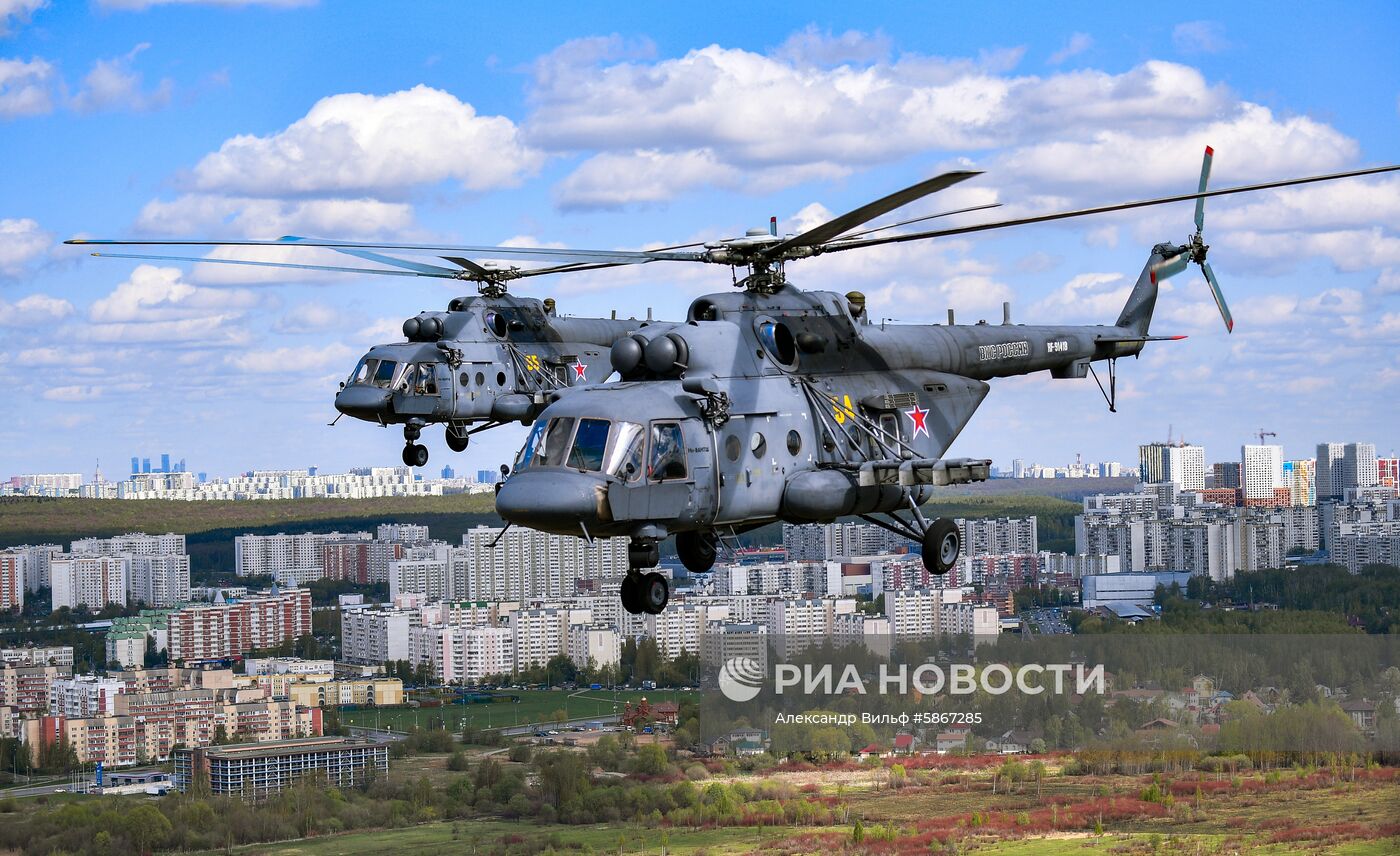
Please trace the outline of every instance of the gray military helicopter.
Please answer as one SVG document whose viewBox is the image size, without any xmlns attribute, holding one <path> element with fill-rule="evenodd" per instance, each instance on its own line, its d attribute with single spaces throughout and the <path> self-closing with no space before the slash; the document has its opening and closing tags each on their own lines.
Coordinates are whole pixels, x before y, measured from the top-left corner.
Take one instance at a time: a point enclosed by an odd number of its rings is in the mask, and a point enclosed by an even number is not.
<svg viewBox="0 0 1400 856">
<path fill-rule="evenodd" d="M 660 541 L 674 534 L 679 560 L 693 573 L 712 569 L 720 539 L 772 522 L 827 522 L 853 515 L 921 543 L 924 566 L 940 576 L 955 566 L 961 547 L 958 529 L 949 518 L 927 519 L 920 507 L 938 486 L 986 480 L 990 460 L 942 457 L 989 392 L 988 379 L 1046 371 L 1060 379 L 1095 377 L 1111 411 L 1116 409 L 1116 360 L 1140 354 L 1148 342 L 1185 338 L 1149 333 L 1160 282 L 1194 263 L 1200 267 L 1228 330 L 1234 325 L 1202 240 L 1207 197 L 1400 169 L 1390 167 L 1206 191 L 1213 153 L 1206 148 L 1198 193 L 957 228 L 873 238 L 847 232 L 911 200 L 973 177 L 973 172 L 946 173 L 793 237 L 753 232 L 743 239 L 712 244 L 688 260 L 748 267 L 737 292 L 706 295 L 691 303 L 685 323 L 655 324 L 613 344 L 609 359 L 622 381 L 588 386 L 559 397 L 541 412 L 497 497 L 497 512 L 508 521 L 560 534 L 628 537 L 630 570 L 621 587 L 622 604 L 630 613 L 660 613 L 669 601 L 669 583 L 656 571 Z M 1012 323 L 1007 305 L 1001 324 L 940 324 L 896 326 L 872 323 L 862 295 L 800 290 L 785 279 L 783 262 L 829 252 L 1195 199 L 1195 233 L 1183 244 L 1156 244 L 1116 320 L 1105 326 L 1030 326 Z M 1107 387 L 1092 366 L 1107 362 Z"/>
<path fill-rule="evenodd" d="M 600 382 L 612 372 L 605 351 L 650 321 L 559 316 L 555 301 L 507 294 L 507 283 L 513 279 L 639 263 L 635 258 L 617 259 L 608 253 L 583 253 L 582 259 L 528 269 L 477 262 L 462 255 L 464 251 L 511 255 L 510 248 L 440 248 L 399 244 L 395 250 L 436 255 L 455 267 L 394 257 L 345 242 L 287 236 L 274 241 L 151 241 L 72 239 L 68 244 L 322 247 L 390 267 L 382 268 L 348 267 L 217 258 L 136 254 L 92 253 L 99 257 L 226 264 L 474 281 L 478 294 L 452 298 L 445 311 L 424 311 L 403 323 L 406 341 L 375 345 L 361 358 L 336 395 L 335 406 L 341 414 L 386 426 L 402 423 L 405 442 L 402 457 L 405 465 L 421 467 L 428 462 L 428 449 L 418 441 L 427 424 L 445 424 L 445 442 L 452 451 L 464 451 L 475 433 L 517 421 L 528 425 L 554 394 L 576 385 Z M 545 249 L 524 255 L 558 262 L 559 253 Z"/>
</svg>

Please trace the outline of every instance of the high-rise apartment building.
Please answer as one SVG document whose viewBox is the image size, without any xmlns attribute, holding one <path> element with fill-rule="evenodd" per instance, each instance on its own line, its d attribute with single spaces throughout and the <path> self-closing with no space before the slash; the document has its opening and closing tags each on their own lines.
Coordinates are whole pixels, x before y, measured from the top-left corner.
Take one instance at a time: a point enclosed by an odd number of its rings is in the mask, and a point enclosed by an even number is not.
<svg viewBox="0 0 1400 856">
<path fill-rule="evenodd" d="M 158 555 L 135 555 L 130 557 L 128 593 L 130 601 L 154 607 L 169 607 L 178 605 L 190 599 L 190 560 L 187 554 L 162 554 Z"/>
<path fill-rule="evenodd" d="M 111 556 L 80 554 L 65 554 L 53 557 L 50 567 L 52 608 L 56 610 L 66 606 L 72 610 L 84 605 L 95 611 L 100 610 L 109 603 L 124 606 L 128 603 L 127 593 L 131 559 L 126 556 Z"/>
<path fill-rule="evenodd" d="M 1315 465 L 1312 459 L 1283 461 L 1283 473 L 1284 485 L 1289 489 L 1292 506 L 1312 506 L 1316 504 L 1315 481 Z"/>
<path fill-rule="evenodd" d="M 1283 458 L 1282 447 L 1277 445 L 1256 445 L 1246 444 L 1241 447 L 1241 469 L 1244 498 L 1247 505 L 1252 500 L 1259 502 L 1273 502 L 1275 498 L 1275 489 L 1287 487 L 1283 477 Z"/>
<path fill-rule="evenodd" d="M 1315 497 L 1317 501 L 1345 498 L 1347 490 L 1377 486 L 1380 482 L 1379 466 L 1374 444 L 1366 443 L 1318 443 L 1316 456 Z"/>
<path fill-rule="evenodd" d="M 1142 481 L 1148 483 L 1170 482 L 1180 490 L 1203 490 L 1205 486 L 1205 459 L 1203 447 L 1178 442 L 1174 443 L 1152 443 L 1139 446 L 1140 458 L 1139 476 Z"/>
<path fill-rule="evenodd" d="M 26 555 L 18 552 L 12 553 L 0 553 L 0 611 L 17 611 L 22 609 L 24 604 Z"/>
</svg>

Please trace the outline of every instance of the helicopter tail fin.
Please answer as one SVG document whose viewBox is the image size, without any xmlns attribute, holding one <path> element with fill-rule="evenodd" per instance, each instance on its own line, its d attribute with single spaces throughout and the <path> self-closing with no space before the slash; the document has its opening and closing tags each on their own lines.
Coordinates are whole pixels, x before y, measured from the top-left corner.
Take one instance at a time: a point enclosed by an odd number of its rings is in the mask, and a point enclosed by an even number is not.
<svg viewBox="0 0 1400 856">
<path fill-rule="evenodd" d="M 1157 245 L 1143 268 L 1116 322 L 1116 326 L 1128 328 L 1138 337 L 1147 336 L 1158 295 L 1160 282 L 1184 269 L 1188 258 L 1182 249 L 1168 245 Z"/>
</svg>

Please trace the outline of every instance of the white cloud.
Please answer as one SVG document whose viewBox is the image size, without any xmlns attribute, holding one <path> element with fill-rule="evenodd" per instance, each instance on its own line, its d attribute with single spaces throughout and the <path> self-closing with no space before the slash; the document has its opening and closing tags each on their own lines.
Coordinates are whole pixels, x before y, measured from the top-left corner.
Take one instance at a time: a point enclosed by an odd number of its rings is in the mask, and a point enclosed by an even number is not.
<svg viewBox="0 0 1400 856">
<path fill-rule="evenodd" d="M 232 195 L 283 197 L 298 195 L 355 195 L 367 193 L 400 193 L 414 187 L 453 179 L 472 192 L 514 185 L 541 165 L 542 155 L 522 144 L 515 124 L 503 116 L 479 116 L 473 106 L 446 92 L 421 85 L 383 96 L 353 93 L 330 96 L 317 102 L 305 116 L 278 133 L 267 136 L 240 135 L 225 141 L 218 151 L 205 156 L 193 170 L 192 181 L 196 189 Z"/>
<path fill-rule="evenodd" d="M 1207 230 L 1217 227 L 1257 230 L 1291 230 L 1368 226 L 1379 223 L 1400 225 L 1400 174 L 1353 178 L 1293 188 L 1286 188 L 1254 194 L 1216 215 L 1207 209 Z"/>
<path fill-rule="evenodd" d="M 17 26 L 27 24 L 34 13 L 47 5 L 47 0 L 0 0 L 0 36 L 10 35 Z"/>
<path fill-rule="evenodd" d="M 1387 295 L 1400 294 L 1400 269 L 1388 267 L 1380 272 L 1373 292 L 1380 295 Z"/>
<path fill-rule="evenodd" d="M 93 400 L 102 397 L 102 387 L 90 385 L 67 385 L 43 389 L 41 396 L 46 400 L 70 403 L 75 403 Z"/>
<path fill-rule="evenodd" d="M 76 350 L 65 347 L 41 347 L 27 349 L 19 352 L 15 357 L 15 364 L 22 366 L 63 366 L 70 367 L 91 366 L 99 360 L 98 352 Z"/>
<path fill-rule="evenodd" d="M 1097 323 L 1110 323 L 1117 318 L 1125 303 L 1134 283 L 1121 273 L 1109 272 L 1105 273 L 1085 273 L 1074 276 L 1062 286 L 1033 305 L 1030 316 L 1054 321 L 1074 319 L 1082 322 L 1090 318 Z"/>
<path fill-rule="evenodd" d="M 1185 53 L 1219 53 L 1230 46 L 1225 37 L 1223 24 L 1214 21 L 1199 20 L 1184 22 L 1175 26 L 1172 33 L 1173 44 L 1178 51 Z"/>
<path fill-rule="evenodd" d="M 293 373 L 304 377 L 307 373 L 331 369 L 345 369 L 357 354 L 343 344 L 336 343 L 324 346 L 285 347 L 265 350 L 254 349 L 227 357 L 227 361 L 231 366 L 246 372 L 272 374 Z"/>
<path fill-rule="evenodd" d="M 328 235 L 348 239 L 370 239 L 397 234 L 413 225 L 413 208 L 405 203 L 382 202 L 373 198 L 288 200 L 196 194 L 186 194 L 169 201 L 153 200 L 144 206 L 137 220 L 136 229 L 151 234 L 187 237 L 193 235 L 227 239 L 273 239 L 287 234 Z"/>
<path fill-rule="evenodd" d="M 1368 269 L 1400 266 L 1400 237 L 1386 234 L 1380 225 L 1374 227 L 1313 232 L 1263 232 L 1247 231 L 1231 232 L 1218 244 L 1282 270 L 1292 269 L 1300 261 L 1319 256 L 1326 258 L 1339 270 L 1348 272 Z"/>
<path fill-rule="evenodd" d="M 835 36 L 830 30 L 820 31 L 815 24 L 809 24 L 806 28 L 789 36 L 775 52 L 775 56 L 798 63 L 825 66 L 846 63 L 869 63 L 886 59 L 891 54 L 892 40 L 882 32 L 878 31 L 872 34 L 851 30 Z"/>
<path fill-rule="evenodd" d="M 27 265 L 45 255 L 53 244 L 54 236 L 40 228 L 38 222 L 29 218 L 8 218 L 0 220 L 0 276 L 17 276 L 23 272 Z"/>
<path fill-rule="evenodd" d="M 342 326 L 346 323 L 345 314 L 336 308 L 320 302 L 306 302 L 293 307 L 281 316 L 273 323 L 272 328 L 275 332 L 290 334 L 304 334 L 323 331 Z"/>
<path fill-rule="evenodd" d="M 54 90 L 62 84 L 51 63 L 39 58 L 33 58 L 29 61 L 0 58 L 0 118 L 12 118 L 23 116 L 45 114 L 53 110 Z"/>
<path fill-rule="evenodd" d="M 183 282 L 180 269 L 141 264 L 132 273 L 130 278 L 105 297 L 93 302 L 89 313 L 92 321 L 99 323 L 130 322 L 140 323 L 199 318 L 214 313 L 241 312 L 256 305 L 259 300 L 254 293 L 241 290 L 202 288 Z"/>
<path fill-rule="evenodd" d="M 1052 65 L 1058 65 L 1070 58 L 1084 52 L 1093 46 L 1094 42 L 1093 38 L 1087 33 L 1077 32 L 1072 34 L 1063 47 L 1051 54 L 1047 61 Z"/>
<path fill-rule="evenodd" d="M 150 47 L 150 43 L 140 43 L 123 56 L 97 60 L 82 82 L 78 91 L 71 100 L 72 108 L 82 114 L 118 110 L 146 111 L 161 108 L 169 103 L 173 90 L 173 81 L 166 77 L 151 91 L 142 91 L 143 77 L 131 67 L 137 56 Z"/>
<path fill-rule="evenodd" d="M 65 299 L 52 297 L 41 294 L 31 294 L 12 304 L 0 297 L 0 326 L 11 327 L 25 327 L 44 324 L 61 320 L 75 313 L 73 305 Z"/>
</svg>

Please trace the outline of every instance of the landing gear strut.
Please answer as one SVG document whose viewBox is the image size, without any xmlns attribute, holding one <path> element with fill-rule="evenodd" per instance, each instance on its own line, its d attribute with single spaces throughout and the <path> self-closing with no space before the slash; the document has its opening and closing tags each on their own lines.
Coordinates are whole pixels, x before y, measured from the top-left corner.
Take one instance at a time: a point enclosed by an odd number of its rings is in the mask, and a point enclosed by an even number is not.
<svg viewBox="0 0 1400 856">
<path fill-rule="evenodd" d="M 621 585 L 620 596 L 623 607 L 629 614 L 660 614 L 665 608 L 669 600 L 669 583 L 662 575 L 654 571 L 643 573 L 644 569 L 657 566 L 659 559 L 659 545 L 655 539 L 633 539 L 629 546 L 629 570 Z"/>
<path fill-rule="evenodd" d="M 405 465 L 411 467 L 422 467 L 427 464 L 429 457 L 427 447 L 415 442 L 421 437 L 421 425 L 410 423 L 403 428 L 406 445 L 402 454 L 402 459 Z"/>
</svg>

